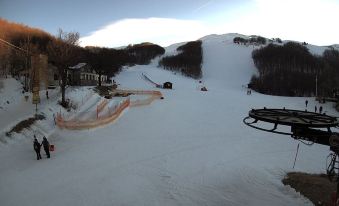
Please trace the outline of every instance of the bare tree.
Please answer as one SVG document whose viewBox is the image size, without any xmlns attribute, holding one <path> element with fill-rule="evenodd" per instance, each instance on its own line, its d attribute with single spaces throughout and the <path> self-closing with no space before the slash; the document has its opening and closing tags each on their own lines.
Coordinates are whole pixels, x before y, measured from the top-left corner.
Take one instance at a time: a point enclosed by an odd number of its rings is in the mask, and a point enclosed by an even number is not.
<svg viewBox="0 0 339 206">
<path fill-rule="evenodd" d="M 67 83 L 67 68 L 73 65 L 77 62 L 77 54 L 79 42 L 79 38 L 80 36 L 78 32 L 65 32 L 61 29 L 59 29 L 56 39 L 48 44 L 47 48 L 49 59 L 58 69 L 59 76 L 61 79 L 61 86 L 60 84 L 62 96 L 61 105 L 68 106 L 65 98 L 65 94 Z"/>
<path fill-rule="evenodd" d="M 0 44 L 0 60 L 1 58 L 0 65 L 0 76 L 3 75 L 7 74 L 8 73 L 7 69 L 9 64 L 10 64 L 10 48 L 2 44 Z"/>
<path fill-rule="evenodd" d="M 107 74 L 109 70 L 113 68 L 116 60 L 115 59 L 116 54 L 115 53 L 116 50 L 112 49 L 104 48 L 100 48 L 96 47 L 98 48 L 92 48 L 88 49 L 87 56 L 87 60 L 89 63 L 99 76 L 98 81 L 98 86 L 102 86 L 102 82 L 101 78 L 103 74 Z"/>
<path fill-rule="evenodd" d="M 28 35 L 19 43 L 19 47 L 22 48 L 22 49 L 27 52 L 20 52 L 20 58 L 22 59 L 23 63 L 23 67 L 25 70 L 29 70 L 31 67 L 31 57 L 32 55 L 36 55 L 40 53 L 39 49 L 37 44 L 33 44 L 32 41 L 32 37 L 29 35 Z M 27 92 L 29 90 L 27 89 L 32 89 L 32 85 L 29 85 L 28 76 L 25 75 L 24 84 L 24 88 Z M 30 83 L 32 83 L 31 81 Z"/>
</svg>

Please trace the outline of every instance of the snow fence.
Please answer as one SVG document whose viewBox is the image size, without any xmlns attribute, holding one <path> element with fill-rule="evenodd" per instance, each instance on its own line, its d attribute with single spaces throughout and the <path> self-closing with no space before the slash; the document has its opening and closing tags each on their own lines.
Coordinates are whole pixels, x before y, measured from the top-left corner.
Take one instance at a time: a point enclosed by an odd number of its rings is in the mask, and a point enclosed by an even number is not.
<svg viewBox="0 0 339 206">
<path fill-rule="evenodd" d="M 94 96 L 94 92 L 92 91 L 91 91 L 86 94 L 86 95 L 81 97 L 81 102 L 77 102 L 77 103 L 72 102 L 72 105 L 74 105 L 76 109 L 76 110 L 73 111 L 63 115 L 64 118 L 66 119 L 70 119 L 74 118 L 78 111 L 80 107 L 81 107 Z M 61 109 L 60 112 L 61 114 Z"/>
<path fill-rule="evenodd" d="M 99 115 L 97 115 L 98 118 L 94 120 L 79 121 L 75 120 L 64 120 L 61 114 L 62 113 L 58 113 L 56 119 L 56 123 L 60 128 L 73 129 L 88 129 L 101 126 L 112 122 L 117 119 L 124 110 L 130 106 L 130 100 L 129 98 L 120 103 L 117 107 L 113 108 L 116 110 L 108 112 L 111 114 L 105 117 L 99 117 Z"/>
<path fill-rule="evenodd" d="M 108 100 L 105 99 L 97 105 L 96 110 L 97 115 L 95 120 L 87 120 L 83 121 L 75 120 L 65 120 L 62 113 L 57 113 L 56 119 L 56 123 L 59 128 L 63 128 L 75 130 L 84 129 L 88 129 L 97 127 L 105 125 L 115 121 L 122 113 L 126 109 L 129 107 L 134 107 L 147 105 L 151 104 L 154 100 L 162 98 L 162 93 L 158 91 L 152 91 L 130 90 L 114 90 L 113 94 L 117 93 L 141 95 L 146 95 L 151 96 L 147 98 L 142 100 L 137 100 L 131 101 L 129 97 L 117 105 L 113 107 L 108 107 L 106 114 L 102 114 L 104 109 L 108 104 Z"/>
<path fill-rule="evenodd" d="M 107 99 L 104 99 L 104 100 L 100 102 L 97 106 L 96 115 L 97 113 L 97 120 L 99 117 L 99 115 L 103 110 L 108 103 Z"/>
<path fill-rule="evenodd" d="M 115 90 L 111 93 L 113 93 L 113 95 L 117 93 L 121 94 L 125 94 L 144 95 L 150 96 L 148 98 L 141 100 L 137 100 L 131 101 L 131 102 L 130 106 L 132 107 L 143 106 L 151 104 L 154 100 L 162 98 L 162 93 L 159 91 L 153 91 L 135 90 Z"/>
</svg>

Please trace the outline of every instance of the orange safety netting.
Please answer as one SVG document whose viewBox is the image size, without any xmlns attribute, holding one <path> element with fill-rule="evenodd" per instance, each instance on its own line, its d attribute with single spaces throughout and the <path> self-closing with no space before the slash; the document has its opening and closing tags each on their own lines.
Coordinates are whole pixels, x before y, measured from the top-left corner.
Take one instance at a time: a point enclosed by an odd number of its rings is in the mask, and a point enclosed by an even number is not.
<svg viewBox="0 0 339 206">
<path fill-rule="evenodd" d="M 105 99 L 99 103 L 97 107 L 97 119 L 99 115 L 99 114 L 105 107 L 108 103 L 107 99 Z"/>
<path fill-rule="evenodd" d="M 107 114 L 99 115 L 104 109 L 107 106 L 108 102 L 106 99 L 100 102 L 97 106 L 97 118 L 94 120 L 79 121 L 75 120 L 65 120 L 61 113 L 57 113 L 56 119 L 56 123 L 60 128 L 75 129 L 87 129 L 96 127 L 104 125 L 112 122 L 118 118 L 124 110 L 129 107 L 133 107 L 151 104 L 154 100 L 162 98 L 162 93 L 158 91 L 153 91 L 131 90 L 114 90 L 113 93 L 133 94 L 138 95 L 150 95 L 150 97 L 146 99 L 140 100 L 130 101 L 130 97 L 119 104 L 113 107 L 108 107 L 108 111 Z"/>
<path fill-rule="evenodd" d="M 117 119 L 124 110 L 124 109 L 128 108 L 130 104 L 130 100 L 128 99 L 124 101 L 120 104 L 120 105 L 116 107 L 115 111 L 108 115 L 110 116 L 97 118 L 96 120 L 84 121 L 69 120 L 69 121 L 64 120 L 61 114 L 59 112 L 57 115 L 56 119 L 56 123 L 60 128 L 75 129 L 87 129 L 96 127 L 104 125 L 112 122 Z"/>
<path fill-rule="evenodd" d="M 116 93 L 134 94 L 137 95 L 150 95 L 150 97 L 146 99 L 140 100 L 131 101 L 131 107 L 142 106 L 151 104 L 154 100 L 159 99 L 162 97 L 162 93 L 159 91 L 153 91 L 135 90 L 115 90 L 114 89 L 113 94 Z"/>
</svg>

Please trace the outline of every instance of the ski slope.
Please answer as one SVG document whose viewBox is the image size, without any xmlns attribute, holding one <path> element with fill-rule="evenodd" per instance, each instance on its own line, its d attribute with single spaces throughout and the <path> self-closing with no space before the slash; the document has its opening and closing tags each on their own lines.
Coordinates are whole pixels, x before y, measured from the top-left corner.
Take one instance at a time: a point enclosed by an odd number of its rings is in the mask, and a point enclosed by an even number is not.
<svg viewBox="0 0 339 206">
<path fill-rule="evenodd" d="M 325 171 L 325 161 L 330 149 L 320 145 L 306 146 L 301 144 L 295 169 L 292 168 L 298 142 L 289 137 L 258 131 L 244 125 L 242 120 L 251 108 L 273 107 L 278 108 L 305 109 L 305 100 L 308 99 L 310 109 L 317 105 L 313 98 L 285 97 L 269 96 L 252 92 L 252 95 L 246 95 L 246 89 L 241 86 L 247 84 L 252 75 L 257 73 L 250 56 L 253 48 L 230 43 L 234 34 L 208 36 L 203 38 L 203 82 L 209 92 L 198 91 L 199 82 L 172 72 L 157 68 L 157 58 L 149 65 L 138 65 L 122 71 L 115 79 L 121 89 L 132 89 L 155 90 L 154 86 L 142 78 L 142 73 L 146 73 L 153 80 L 160 83 L 168 81 L 173 83 L 173 90 L 161 90 L 165 99 L 156 101 L 149 106 L 131 108 L 113 124 L 91 130 L 77 131 L 62 130 L 55 128 L 49 110 L 56 111 L 60 109 L 55 103 L 41 110 L 47 113 L 47 120 L 36 123 L 35 129 L 47 134 L 50 142 L 56 146 L 56 151 L 51 153 L 51 159 L 36 160 L 32 145 L 32 135 L 34 131 L 26 131 L 13 137 L 12 143 L 0 144 L 0 197 L 2 206 L 23 205 L 27 206 L 46 205 L 54 206 L 67 205 L 81 206 L 90 205 L 123 205 L 172 206 L 181 205 L 190 206 L 208 205 L 212 206 L 227 205 L 237 206 L 248 205 L 260 206 L 265 205 L 311 205 L 313 204 L 280 181 L 288 171 L 299 171 L 318 173 Z M 323 106 L 326 113 L 339 116 L 328 102 Z M 71 90 L 68 95 L 81 99 L 79 91 Z M 91 108 L 90 100 L 82 109 Z M 13 114 L 2 111 L 1 120 L 6 115 Z M 40 141 L 42 136 L 37 132 Z"/>
</svg>

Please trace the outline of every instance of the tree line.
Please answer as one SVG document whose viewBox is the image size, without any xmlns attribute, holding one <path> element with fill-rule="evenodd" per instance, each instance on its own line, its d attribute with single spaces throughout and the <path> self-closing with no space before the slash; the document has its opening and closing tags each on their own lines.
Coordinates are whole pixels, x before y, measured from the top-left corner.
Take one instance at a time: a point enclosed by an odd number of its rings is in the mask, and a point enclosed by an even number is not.
<svg viewBox="0 0 339 206">
<path fill-rule="evenodd" d="M 46 32 L 20 24 L 9 22 L 0 18 L 0 38 L 18 47 L 22 48 L 22 50 L 14 49 L 4 44 L 0 44 L 0 73 L 4 72 L 8 72 L 13 75 L 17 75 L 22 70 L 31 68 L 30 61 L 30 55 L 35 54 L 44 54 L 48 56 L 49 63 L 57 67 L 61 82 L 62 100 L 62 105 L 66 104 L 65 97 L 65 93 L 67 81 L 67 71 L 68 67 L 73 66 L 80 62 L 88 63 L 99 75 L 99 86 L 101 86 L 101 75 L 105 74 L 109 77 L 113 76 L 121 71 L 122 66 L 126 65 L 147 64 L 156 56 L 164 53 L 164 49 L 157 45 L 149 43 L 145 43 L 129 46 L 124 49 L 117 49 L 97 47 L 88 47 L 84 48 L 79 46 L 80 33 L 76 32 L 66 32 L 60 29 L 55 37 Z"/>
<path fill-rule="evenodd" d="M 165 53 L 165 49 L 162 47 L 158 45 L 148 42 L 132 45 L 127 46 L 124 50 L 128 54 L 130 58 L 130 62 L 128 63 L 136 64 L 145 65 L 149 64 L 151 60 L 157 56 L 161 55 Z"/>
<path fill-rule="evenodd" d="M 321 56 L 311 54 L 305 46 L 301 44 L 293 42 L 289 42 L 281 46 L 274 44 L 269 44 L 268 46 L 257 49 L 252 52 L 252 56 L 254 63 L 258 70 L 259 74 L 252 77 L 250 85 L 253 89 L 259 92 L 272 95 L 291 96 L 314 96 L 316 89 L 316 77 L 317 79 L 317 88 L 318 96 L 333 96 L 333 91 L 337 88 L 339 88 L 339 52 L 331 48 L 325 50 Z"/>
<path fill-rule="evenodd" d="M 183 74 L 189 77 L 195 78 L 196 79 L 201 78 L 202 74 L 202 68 L 201 70 L 202 63 L 202 59 L 203 53 L 201 45 L 202 45 L 202 43 L 199 39 L 199 41 L 192 41 L 185 44 L 177 48 L 178 53 L 180 54 L 163 57 L 159 62 L 159 66 L 163 67 L 163 68 L 168 70 L 181 72 Z"/>
<path fill-rule="evenodd" d="M 27 51 L 31 52 L 35 52 L 40 50 L 45 53 L 47 48 L 47 44 L 52 40 L 52 36 L 45 32 L 39 29 L 29 27 L 22 24 L 13 23 L 1 18 L 0 19 L 0 38 L 13 44 Z M 13 49 L 2 43 L 0 45 L 0 72 L 6 68 L 11 71 L 18 69 L 28 68 L 29 63 L 27 60 L 27 53 L 25 53 L 16 49 Z"/>
<path fill-rule="evenodd" d="M 247 39 L 240 37 L 235 37 L 233 40 L 234 43 L 239 44 L 244 44 L 251 43 L 251 44 L 255 43 L 263 45 L 267 44 L 266 43 L 266 38 L 259 36 L 253 36 L 248 39 Z M 280 38 L 279 40 L 281 41 Z"/>
</svg>

